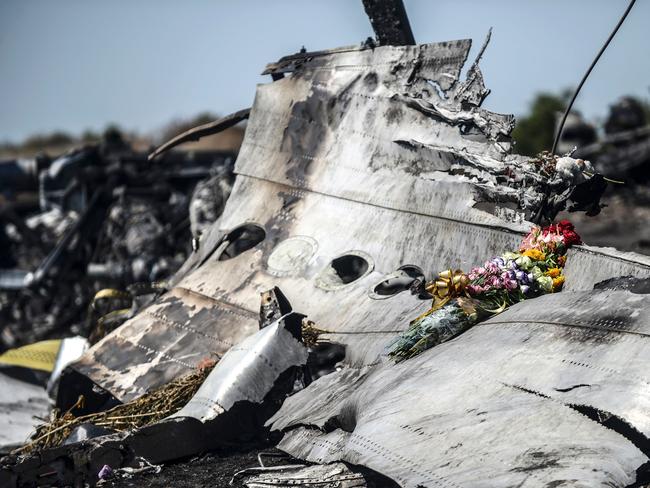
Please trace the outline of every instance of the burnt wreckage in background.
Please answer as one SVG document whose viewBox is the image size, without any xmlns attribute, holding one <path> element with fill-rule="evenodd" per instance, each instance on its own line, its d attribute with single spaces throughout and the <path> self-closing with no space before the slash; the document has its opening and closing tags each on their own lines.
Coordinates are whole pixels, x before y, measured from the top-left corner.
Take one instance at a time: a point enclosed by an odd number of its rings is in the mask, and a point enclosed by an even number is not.
<svg viewBox="0 0 650 488">
<path fill-rule="evenodd" d="M 574 187 L 544 186 L 536 160 L 511 154 L 509 136 L 515 119 L 479 107 L 488 92 L 476 61 L 462 82 L 459 77 L 472 43 L 464 40 L 435 44 L 394 46 L 365 45 L 285 57 L 265 68 L 275 81 L 259 86 L 235 169 L 237 178 L 223 214 L 200 238 L 195 251 L 169 282 L 168 291 L 98 343 L 63 373 L 57 403 L 65 411 L 84 395 L 86 412 L 133 400 L 191 371 L 208 356 L 219 361 L 186 407 L 159 423 L 4 460 L 0 480 L 10 486 L 97 481 L 99 468 L 134 465 L 140 457 L 156 463 L 267 435 L 261 424 L 283 437 L 278 447 L 298 458 L 331 467 L 311 467 L 268 482 L 297 484 L 309 476 L 338 483 L 364 481 L 338 462 L 367 466 L 406 487 L 515 486 L 630 486 L 639 482 L 650 453 L 650 401 L 647 372 L 650 349 L 650 299 L 637 279 L 650 277 L 648 257 L 585 246 L 571 248 L 566 268 L 567 285 L 563 292 L 520 303 L 458 337 L 397 365 L 383 355 L 388 342 L 429 306 L 429 301 L 407 291 L 425 270 L 440 270 L 452 263 L 465 267 L 517 245 L 534 217 L 551 219 L 567 200 L 574 208 L 593 210 Z M 318 373 L 309 365 L 316 352 L 305 336 L 310 329 L 320 331 L 320 339 L 346 351 Z M 633 276 L 625 282 L 606 280 L 623 275 Z"/>
<path fill-rule="evenodd" d="M 146 153 L 134 152 L 115 131 L 107 135 L 102 143 L 83 147 L 52 160 L 45 156 L 34 159 L 0 162 L 0 240 L 3 249 L 0 267 L 0 320 L 2 324 L 0 351 L 39 340 L 73 333 L 88 336 L 97 318 L 118 305 L 120 309 L 131 304 L 129 294 L 108 296 L 93 303 L 95 311 L 87 318 L 89 304 L 100 289 L 111 288 L 124 291 L 132 283 L 161 281 L 175 272 L 192 251 L 192 240 L 219 216 L 228 196 L 233 179 L 232 168 L 236 154 L 226 151 L 171 152 L 156 161 L 148 161 Z M 132 291 L 138 294 L 152 291 L 147 287 Z"/>
</svg>

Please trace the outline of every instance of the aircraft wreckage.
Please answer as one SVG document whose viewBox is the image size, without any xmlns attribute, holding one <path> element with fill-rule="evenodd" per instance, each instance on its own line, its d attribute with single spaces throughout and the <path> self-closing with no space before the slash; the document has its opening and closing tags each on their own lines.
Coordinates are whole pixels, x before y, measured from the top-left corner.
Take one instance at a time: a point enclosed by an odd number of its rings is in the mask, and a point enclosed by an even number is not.
<svg viewBox="0 0 650 488">
<path fill-rule="evenodd" d="M 281 437 L 278 447 L 296 458 L 325 466 L 306 468 L 339 483 L 361 479 L 340 462 L 372 469 L 404 487 L 519 486 L 642 486 L 650 456 L 650 332 L 649 257 L 580 245 L 567 252 L 564 291 L 521 302 L 414 358 L 397 363 L 387 356 L 386 347 L 431 305 L 431 296 L 408 292 L 432 273 L 451 266 L 467 269 L 518 245 L 534 219 L 551 220 L 564 204 L 591 212 L 588 193 L 595 190 L 591 178 L 572 188 L 544 181 L 534 160 L 512 154 L 509 137 L 515 118 L 480 108 L 487 93 L 477 60 L 460 80 L 472 41 L 461 41 L 399 46 L 365 45 L 288 56 L 265 67 L 273 82 L 259 85 L 236 166 L 236 180 L 223 214 L 200 239 L 197 249 L 169 283 L 165 293 L 95 345 L 62 373 L 56 407 L 86 415 L 137 399 L 192 371 L 208 357 L 217 363 L 191 400 L 176 414 L 144 427 L 107 434 L 4 459 L 0 486 L 95 483 L 103 465 L 116 469 L 139 462 L 160 463 L 255 439 L 266 429 Z M 319 332 L 318 342 L 306 340 L 306 323 Z M 304 475 L 282 474 L 285 484 L 299 484 Z"/>
</svg>

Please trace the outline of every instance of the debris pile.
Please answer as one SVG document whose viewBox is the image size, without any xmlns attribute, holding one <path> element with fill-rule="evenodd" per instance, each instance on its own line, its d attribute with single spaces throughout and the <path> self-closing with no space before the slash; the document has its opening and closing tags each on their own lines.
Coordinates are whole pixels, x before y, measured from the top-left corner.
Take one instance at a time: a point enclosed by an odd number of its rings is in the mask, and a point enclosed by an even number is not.
<svg viewBox="0 0 650 488">
<path fill-rule="evenodd" d="M 202 231 L 220 215 L 231 188 L 234 154 L 227 152 L 172 152 L 151 163 L 145 154 L 132 151 L 115 133 L 102 143 L 81 148 L 54 159 L 42 157 L 36 159 L 0 162 L 0 173 L 8 177 L 0 179 L 0 241 L 3 247 L 0 269 L 0 351 L 47 338 L 78 334 L 88 337 L 98 317 L 118 306 L 130 306 L 130 299 L 120 304 L 93 303 L 93 315 L 89 316 L 88 307 L 97 292 L 105 288 L 126 291 L 127 286 L 140 282 L 148 283 L 161 281 L 172 275 L 192 252 L 192 238 L 198 239 Z"/>
<path fill-rule="evenodd" d="M 48 166 L 54 182 L 73 159 L 88 178 L 44 187 L 44 199 L 60 210 L 53 220 L 41 219 L 58 244 L 33 271 L 4 276 L 13 293 L 56 285 L 56 270 L 77 269 L 79 283 L 94 294 L 97 311 L 105 300 L 123 324 L 103 329 L 92 346 L 61 372 L 53 420 L 38 429 L 28 446 L 1 461 L 0 486 L 93 485 L 136 470 L 159 471 L 158 465 L 216 450 L 274 445 L 294 457 L 283 467 L 264 466 L 238 473 L 233 481 L 255 486 L 293 486 L 307 483 L 328 486 L 404 486 L 520 486 L 524 485 L 629 486 L 643 481 L 650 458 L 650 404 L 645 373 L 650 350 L 650 300 L 642 283 L 650 277 L 650 259 L 582 245 L 568 222 L 531 231 L 533 224 L 549 225 L 561 209 L 597 214 L 606 181 L 583 159 L 545 154 L 532 159 L 510 153 L 513 116 L 493 113 L 480 106 L 488 92 L 478 65 L 485 46 L 463 80 L 459 79 L 472 43 L 466 40 L 412 46 L 405 35 L 399 47 L 367 42 L 359 46 L 288 56 L 265 67 L 273 82 L 258 85 L 254 106 L 175 138 L 162 148 L 249 117 L 249 125 L 235 168 L 236 178 L 222 214 L 227 188 L 219 176 L 182 164 L 154 173 L 163 162 L 128 158 L 88 166 L 80 156 Z M 489 318 L 435 347 L 422 347 L 402 361 L 392 361 L 388 349 L 409 327 L 410 318 L 435 315 L 472 286 L 475 300 L 492 291 Z M 402 10 L 374 11 L 375 2 L 363 2 L 378 26 Z M 138 278 L 150 283 L 125 294 L 123 285 Z M 183 247 L 191 242 L 193 251 L 179 268 Z M 477 269 L 487 256 L 504 256 L 498 261 Z M 217 362 L 206 376 L 205 357 Z M 11 241 L 19 230 L 10 229 L 4 236 Z M 163 287 L 150 282 L 166 277 Z M 473 269 L 467 277 L 455 269 Z"/>
</svg>

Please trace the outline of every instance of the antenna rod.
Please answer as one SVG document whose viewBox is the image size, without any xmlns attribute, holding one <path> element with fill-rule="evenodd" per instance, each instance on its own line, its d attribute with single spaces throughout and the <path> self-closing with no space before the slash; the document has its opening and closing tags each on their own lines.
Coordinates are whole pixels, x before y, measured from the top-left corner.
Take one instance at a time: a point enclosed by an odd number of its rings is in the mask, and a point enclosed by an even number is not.
<svg viewBox="0 0 650 488">
<path fill-rule="evenodd" d="M 580 82 L 571 99 L 564 113 L 555 136 L 551 152 L 551 154 L 555 154 L 568 115 L 582 87 L 603 53 L 607 48 L 626 18 L 636 1 L 637 0 L 631 0 L 627 8 L 612 32 L 610 34 L 604 45 L 603 45 Z"/>
</svg>

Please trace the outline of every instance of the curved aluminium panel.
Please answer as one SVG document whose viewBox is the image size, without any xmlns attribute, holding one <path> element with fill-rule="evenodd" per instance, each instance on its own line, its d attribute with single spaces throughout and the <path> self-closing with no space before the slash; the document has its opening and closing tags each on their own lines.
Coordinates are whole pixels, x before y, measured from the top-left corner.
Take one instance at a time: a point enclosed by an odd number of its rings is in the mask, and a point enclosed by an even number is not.
<svg viewBox="0 0 650 488">
<path fill-rule="evenodd" d="M 295 456 L 319 463 L 342 461 L 366 465 L 390 477 L 404 487 L 517 486 L 628 486 L 636 480 L 636 469 L 648 461 L 650 448 L 650 378 L 647 367 L 650 354 L 650 296 L 618 291 L 561 293 L 523 302 L 477 326 L 457 338 L 429 350 L 415 358 L 396 364 L 384 356 L 362 369 L 349 368 L 320 379 L 287 400 L 271 422 L 274 428 L 288 431 L 279 447 Z"/>
<path fill-rule="evenodd" d="M 473 207 L 487 190 L 477 188 L 467 179 L 449 176 L 451 166 L 498 165 L 507 155 L 508 143 L 498 135 L 511 129 L 512 117 L 493 114 L 478 107 L 472 108 L 465 129 L 472 127 L 471 118 L 490 121 L 490 130 L 481 136 L 410 107 L 403 99 L 421 96 L 427 89 L 443 105 L 464 114 L 456 97 L 463 86 L 468 94 L 475 90 L 457 81 L 471 44 L 468 40 L 419 46 L 362 48 L 325 52 L 306 58 L 292 76 L 259 87 L 236 168 L 238 177 L 223 215 L 202 238 L 199 249 L 184 266 L 167 295 L 94 346 L 73 368 L 119 399 L 127 401 L 188 371 L 206 356 L 221 356 L 230 346 L 255 331 L 259 292 L 279 286 L 297 311 L 310 313 L 310 318 L 328 330 L 348 329 L 345 343 L 356 343 L 355 330 L 376 329 L 376 337 L 386 337 L 407 325 L 404 319 L 428 305 L 404 293 L 379 305 L 368 297 L 368 288 L 403 264 L 417 264 L 428 270 L 453 264 L 466 267 L 516 244 L 527 225 L 514 215 L 509 221 Z M 317 278 L 335 258 L 352 251 L 369 258 L 371 271 L 353 282 L 318 286 Z M 266 239 L 253 249 L 227 260 L 217 260 L 218 248 L 230 231 L 248 222 L 263 226 Z M 288 239 L 301 237 L 310 247 L 296 251 L 296 265 L 278 273 L 278 251 Z M 348 361 L 361 362 L 371 349 L 350 347 Z M 69 400 L 76 401 L 78 391 Z"/>
<path fill-rule="evenodd" d="M 522 304 L 508 312 L 519 325 L 490 322 L 399 366 L 388 364 L 381 355 L 387 343 L 430 304 L 405 292 L 377 301 L 368 293 L 382 278 L 408 263 L 428 271 L 456 267 L 467 268 L 515 246 L 528 225 L 523 218 L 530 194 L 501 185 L 495 174 L 524 163 L 524 158 L 511 156 L 506 135 L 512 127 L 513 117 L 491 113 L 475 105 L 485 91 L 478 74 L 461 83 L 457 78 L 470 46 L 469 40 L 421 46 L 354 48 L 296 56 L 271 65 L 267 72 L 292 74 L 288 77 L 259 87 L 236 168 L 238 176 L 222 218 L 202 237 L 199 249 L 185 264 L 168 294 L 93 347 L 73 368 L 121 400 L 129 400 L 188 371 L 207 355 L 221 355 L 256 330 L 259 293 L 278 285 L 295 309 L 329 332 L 323 337 L 347 346 L 342 370 L 320 379 L 285 403 L 273 426 L 289 430 L 282 445 L 290 453 L 319 462 L 341 459 L 370 466 L 407 486 L 511 486 L 628 484 L 647 457 L 637 445 L 646 437 L 647 385 L 642 375 L 626 382 L 624 373 L 633 368 L 622 358 L 642 358 L 646 342 L 592 340 L 589 334 L 574 342 L 565 325 L 542 323 L 536 315 L 523 321 L 516 316 L 532 306 L 566 308 L 592 299 L 592 295 L 567 293 Z M 567 265 L 567 290 L 591 290 L 592 274 L 602 280 L 625 270 L 636 276 L 647 275 L 649 267 L 634 258 L 578 248 Z M 324 287 L 316 285 L 335 258 L 353 252 L 373 263 L 358 279 Z M 253 248 L 227 260 L 217 259 L 230 231 L 248 222 L 262 227 L 266 238 Z M 582 411 L 564 401 L 557 389 L 585 397 Z M 588 395 L 585 387 L 573 388 L 573 379 L 603 386 L 602 395 Z M 579 364 L 593 364 L 588 378 L 579 375 Z M 588 304 L 582 320 L 599 322 Z M 607 412 L 614 424 L 607 426 L 597 412 Z M 597 373 L 622 372 L 607 382 Z M 621 393 L 628 402 L 605 402 Z M 571 347 L 574 364 L 563 360 Z"/>
</svg>

